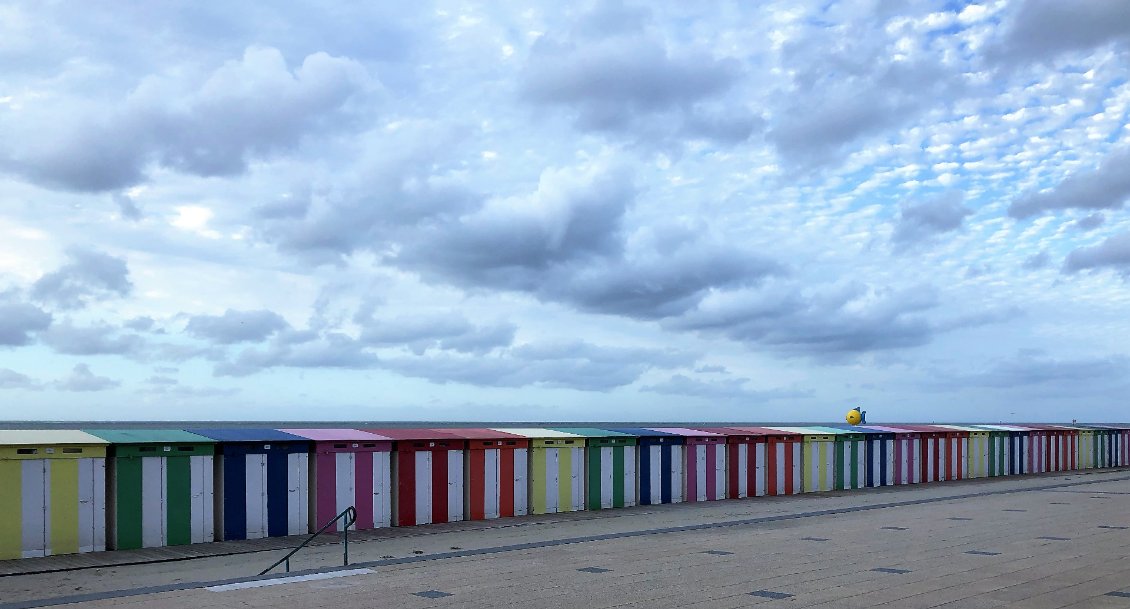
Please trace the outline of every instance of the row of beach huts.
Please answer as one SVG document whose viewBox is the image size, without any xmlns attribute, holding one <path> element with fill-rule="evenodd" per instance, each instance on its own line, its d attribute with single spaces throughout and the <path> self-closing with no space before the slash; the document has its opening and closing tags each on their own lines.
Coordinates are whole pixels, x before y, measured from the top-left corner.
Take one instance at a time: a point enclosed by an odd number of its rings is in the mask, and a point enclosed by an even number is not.
<svg viewBox="0 0 1130 609">
<path fill-rule="evenodd" d="M 0 559 L 306 534 L 316 530 L 348 507 L 356 506 L 358 529 L 669 503 L 719 500 L 1130 465 L 1130 425 L 836 425 L 804 427 L 745 426 L 690 428 L 654 427 L 567 428 L 187 429 L 0 430 Z"/>
</svg>

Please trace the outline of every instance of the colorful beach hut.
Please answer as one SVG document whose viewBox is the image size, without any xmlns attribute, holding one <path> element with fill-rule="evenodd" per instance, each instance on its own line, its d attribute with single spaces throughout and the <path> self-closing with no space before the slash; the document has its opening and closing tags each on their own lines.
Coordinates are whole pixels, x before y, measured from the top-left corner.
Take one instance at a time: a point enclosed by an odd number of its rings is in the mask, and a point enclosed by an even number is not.
<svg viewBox="0 0 1130 609">
<path fill-rule="evenodd" d="M 726 463 L 727 479 L 725 497 L 730 498 L 745 498 L 766 495 L 766 436 L 730 427 L 704 427 L 695 429 L 726 436 Z"/>
<path fill-rule="evenodd" d="M 1110 467 L 1119 467 L 1130 465 L 1130 429 L 1123 426 L 1113 425 L 1089 425 L 1088 427 L 1098 430 L 1103 430 L 1109 435 L 1110 455 L 1109 459 Z"/>
<path fill-rule="evenodd" d="M 392 526 L 407 526 L 464 520 L 464 454 L 466 440 L 446 430 L 415 428 L 378 428 L 361 430 L 393 439 L 394 443 L 392 454 L 392 475 L 394 494 L 392 501 Z"/>
<path fill-rule="evenodd" d="M 1030 430 L 1025 427 L 1013 425 L 983 425 L 979 427 L 1007 432 L 1008 436 L 1007 463 L 1007 475 L 1021 475 L 1029 473 L 1030 451 L 1031 445 L 1029 437 Z"/>
<path fill-rule="evenodd" d="M 643 428 L 613 427 L 608 430 L 628 434 L 636 437 L 638 450 L 637 473 L 637 497 L 640 505 L 649 505 L 682 502 L 683 459 L 682 453 L 684 442 L 684 436 Z"/>
<path fill-rule="evenodd" d="M 765 439 L 766 447 L 765 469 L 766 481 L 766 494 L 772 496 L 800 493 L 803 489 L 803 462 L 802 453 L 804 436 L 800 433 L 764 427 L 751 427 L 741 426 L 733 428 L 749 433 L 759 435 Z"/>
<path fill-rule="evenodd" d="M 26 558 L 85 552 L 106 550 L 106 441 L 81 431 L 59 430 L 0 430 L 0 510 L 0 559 Z"/>
<path fill-rule="evenodd" d="M 803 466 L 802 481 L 804 492 L 816 492 L 833 490 L 835 486 L 835 448 L 835 434 L 828 431 L 810 427 L 771 427 L 775 430 L 799 434 L 803 437 L 802 459 Z"/>
<path fill-rule="evenodd" d="M 112 549 L 136 549 L 209 542 L 215 540 L 213 475 L 215 440 L 180 430 L 144 429 L 122 429 L 118 430 L 91 430 L 87 432 L 110 443 L 108 467 L 108 546 Z"/>
<path fill-rule="evenodd" d="M 356 509 L 356 530 L 364 530 L 391 526 L 391 438 L 353 429 L 319 429 L 281 429 L 281 431 L 313 442 L 311 473 L 311 489 L 313 500 L 309 530 L 315 532 L 330 522 L 350 506 Z M 345 523 L 344 519 L 338 521 L 332 530 L 343 531 Z"/>
<path fill-rule="evenodd" d="M 990 447 L 989 449 L 990 431 L 975 426 L 963 425 L 938 425 L 942 427 L 955 430 L 964 434 L 961 438 L 961 444 L 963 459 L 962 477 L 971 478 L 989 477 Z"/>
<path fill-rule="evenodd" d="M 482 520 L 525 515 L 529 510 L 529 439 L 520 436 L 492 429 L 476 428 L 446 428 L 442 430 L 464 438 L 467 442 L 464 462 L 466 473 L 464 484 L 465 511 L 468 520 Z"/>
<path fill-rule="evenodd" d="M 987 443 L 987 476 L 992 477 L 1009 475 L 1009 431 L 986 425 L 974 425 L 970 426 L 988 433 Z"/>
<path fill-rule="evenodd" d="M 637 438 L 629 434 L 604 429 L 572 428 L 551 428 L 557 431 L 575 434 L 586 438 L 586 454 L 584 472 L 586 510 L 594 510 L 636 506 L 636 460 Z"/>
<path fill-rule="evenodd" d="M 885 441 L 889 447 L 890 454 L 889 458 L 892 469 L 890 476 L 891 484 L 897 485 L 921 483 L 921 469 L 920 465 L 921 453 L 921 441 L 919 432 L 878 425 L 868 425 L 866 426 L 856 426 L 863 429 L 889 434 L 890 439 Z M 876 462 L 876 456 L 874 451 L 877 446 L 872 442 L 869 446 L 869 462 Z M 876 463 L 872 468 L 878 468 Z"/>
<path fill-rule="evenodd" d="M 650 428 L 655 430 L 683 436 L 684 440 L 683 453 L 684 457 L 682 499 L 687 502 L 720 500 L 725 498 L 727 476 L 726 469 L 726 443 L 725 436 L 689 428 L 674 427 L 672 428 Z"/>
<path fill-rule="evenodd" d="M 846 490 L 862 488 L 866 486 L 867 447 L 866 436 L 862 430 L 828 426 L 815 426 L 810 428 L 834 434 L 835 449 L 834 478 L 834 490 Z"/>
<path fill-rule="evenodd" d="M 864 471 L 864 484 L 868 487 L 876 487 L 895 484 L 895 435 L 893 431 L 882 430 L 869 426 L 836 424 L 829 427 L 862 435 L 865 446 L 861 467 Z"/>
<path fill-rule="evenodd" d="M 584 510 L 584 463 L 586 439 L 581 435 L 542 428 L 505 428 L 497 430 L 530 439 L 529 492 L 530 513 L 541 514 Z"/>
<path fill-rule="evenodd" d="M 216 537 L 221 540 L 251 539 L 303 534 L 309 532 L 309 440 L 273 429 L 234 428 L 186 430 L 217 442 L 215 486 L 218 497 L 215 515 Z"/>
<path fill-rule="evenodd" d="M 890 426 L 900 429 L 917 432 L 920 440 L 920 478 L 923 483 L 935 482 L 955 479 L 960 470 L 959 436 L 955 431 L 928 425 L 921 425 L 899 424 Z"/>
</svg>

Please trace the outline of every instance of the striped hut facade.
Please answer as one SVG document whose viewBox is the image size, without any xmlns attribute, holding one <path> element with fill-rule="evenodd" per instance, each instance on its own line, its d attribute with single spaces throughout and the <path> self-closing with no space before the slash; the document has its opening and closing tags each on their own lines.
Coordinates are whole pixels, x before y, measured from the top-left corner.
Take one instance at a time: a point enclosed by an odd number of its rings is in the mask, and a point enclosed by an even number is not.
<svg viewBox="0 0 1130 609">
<path fill-rule="evenodd" d="M 106 550 L 106 441 L 83 432 L 67 430 L 0 430 L 0 532 L 0 559 L 27 558 L 101 551 Z"/>
<path fill-rule="evenodd" d="M 131 429 L 127 430 L 92 430 L 88 432 L 111 443 L 108 463 L 109 493 L 108 546 L 113 549 L 137 549 L 210 542 L 215 539 L 214 516 L 214 440 L 180 430 Z"/>
</svg>

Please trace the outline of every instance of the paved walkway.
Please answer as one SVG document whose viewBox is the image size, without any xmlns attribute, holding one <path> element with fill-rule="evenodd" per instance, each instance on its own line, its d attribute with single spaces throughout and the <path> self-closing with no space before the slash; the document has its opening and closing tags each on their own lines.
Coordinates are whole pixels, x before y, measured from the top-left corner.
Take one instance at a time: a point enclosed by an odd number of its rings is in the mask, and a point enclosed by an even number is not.
<svg viewBox="0 0 1130 609">
<path fill-rule="evenodd" d="M 300 579 L 258 579 L 234 585 L 230 578 L 246 578 L 274 560 L 278 551 L 208 557 L 182 561 L 0 577 L 0 609 L 55 605 L 71 596 L 89 594 L 82 607 L 228 607 L 233 606 L 356 607 L 684 607 L 738 607 L 766 603 L 768 607 L 1130 607 L 1130 471 L 1102 471 L 808 495 L 523 518 L 489 523 L 457 523 L 374 533 L 375 539 L 350 545 L 355 564 L 342 571 L 340 545 L 315 547 L 294 567 L 313 570 Z"/>
</svg>

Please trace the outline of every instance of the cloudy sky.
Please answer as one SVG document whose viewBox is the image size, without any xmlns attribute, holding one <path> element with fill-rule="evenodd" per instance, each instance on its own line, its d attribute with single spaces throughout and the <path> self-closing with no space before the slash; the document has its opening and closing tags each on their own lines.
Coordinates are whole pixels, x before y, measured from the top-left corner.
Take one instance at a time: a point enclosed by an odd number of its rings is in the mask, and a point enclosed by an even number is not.
<svg viewBox="0 0 1130 609">
<path fill-rule="evenodd" d="M 669 2 L 290 2 L 282 9 L 218 2 L 156 2 L 132 7 L 38 0 L 0 3 L 0 419 L 832 420 L 859 404 L 876 420 L 1130 420 L 1130 3 L 1116 0 Z"/>
</svg>

